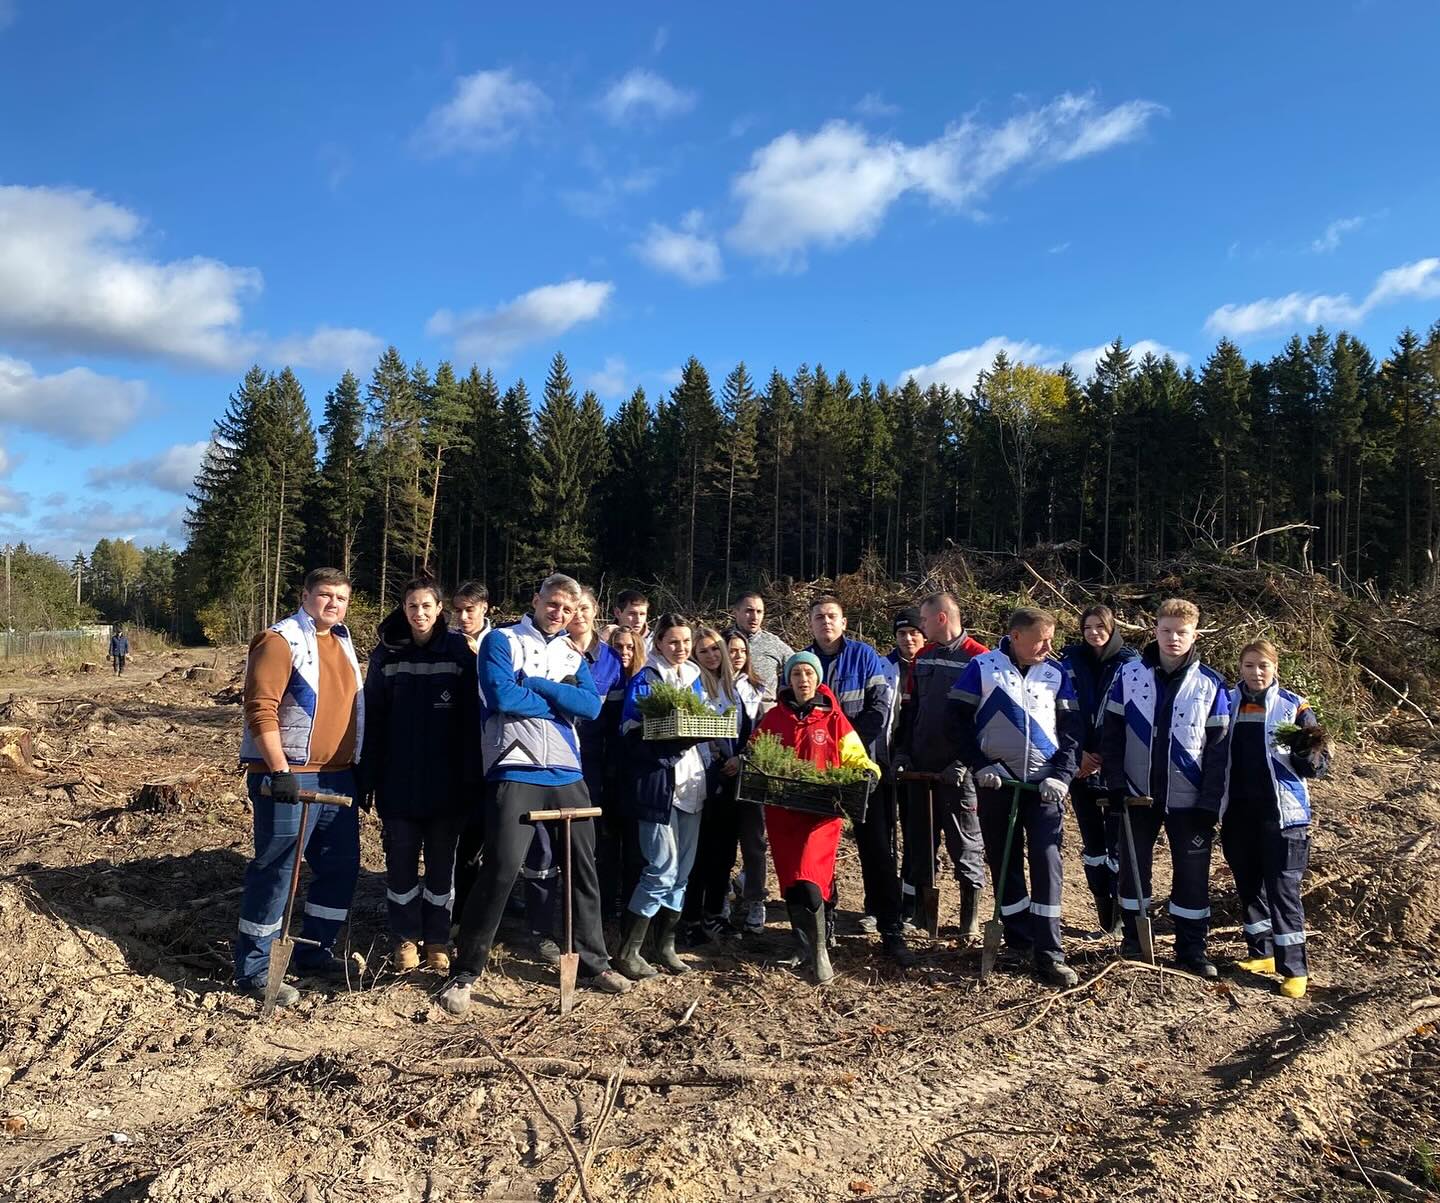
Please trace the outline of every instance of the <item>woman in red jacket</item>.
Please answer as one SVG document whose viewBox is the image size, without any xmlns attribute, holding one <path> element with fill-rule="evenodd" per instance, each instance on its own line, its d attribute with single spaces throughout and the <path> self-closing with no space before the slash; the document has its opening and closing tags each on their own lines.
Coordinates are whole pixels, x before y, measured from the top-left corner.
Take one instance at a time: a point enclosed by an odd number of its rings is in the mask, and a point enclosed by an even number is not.
<svg viewBox="0 0 1440 1203">
<path fill-rule="evenodd" d="M 833 978 L 827 947 L 826 903 L 833 899 L 835 862 L 844 820 L 773 806 L 765 806 L 765 822 L 777 875 L 795 934 L 820 983 Z M 759 723 L 752 738 L 769 733 L 800 757 L 823 769 L 843 765 L 861 768 L 878 780 L 880 769 L 866 754 L 863 744 L 828 687 L 821 684 L 821 665 L 816 654 L 804 650 L 787 658 L 777 703 Z"/>
</svg>

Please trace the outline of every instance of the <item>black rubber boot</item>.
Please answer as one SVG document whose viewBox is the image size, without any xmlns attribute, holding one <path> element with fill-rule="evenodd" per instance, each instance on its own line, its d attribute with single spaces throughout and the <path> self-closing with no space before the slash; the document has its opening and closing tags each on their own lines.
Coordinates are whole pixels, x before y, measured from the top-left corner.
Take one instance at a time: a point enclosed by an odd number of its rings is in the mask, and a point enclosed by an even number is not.
<svg viewBox="0 0 1440 1203">
<path fill-rule="evenodd" d="M 676 932 L 681 919 L 681 912 L 662 907 L 657 914 L 655 928 L 655 958 L 661 967 L 670 973 L 676 975 L 688 972 L 690 967 L 679 957 L 676 948 Z"/>
<path fill-rule="evenodd" d="M 1113 937 L 1120 933 L 1121 924 L 1117 900 L 1113 894 L 1106 894 L 1094 893 L 1094 898 L 1100 932 Z"/>
<path fill-rule="evenodd" d="M 800 947 L 803 959 L 799 963 L 809 963 L 819 984 L 827 982 L 834 976 L 826 945 L 824 907 L 814 910 L 792 901 L 787 901 L 787 910 L 797 942 Z"/>
<path fill-rule="evenodd" d="M 961 883 L 960 888 L 960 913 L 959 924 L 961 938 L 969 940 L 978 939 L 981 933 L 978 910 L 979 891 L 975 887 Z"/>
<path fill-rule="evenodd" d="M 824 904 L 826 939 L 826 948 L 834 950 L 837 946 L 835 911 L 835 903 L 831 901 Z"/>
<path fill-rule="evenodd" d="M 622 940 L 620 949 L 613 961 L 614 966 L 626 977 L 636 981 L 654 977 L 658 972 L 640 953 L 650 925 L 650 918 L 627 910 L 622 920 Z"/>
<path fill-rule="evenodd" d="M 910 968 L 916 964 L 916 955 L 909 949 L 902 931 L 882 933 L 882 949 L 900 968 Z"/>
</svg>

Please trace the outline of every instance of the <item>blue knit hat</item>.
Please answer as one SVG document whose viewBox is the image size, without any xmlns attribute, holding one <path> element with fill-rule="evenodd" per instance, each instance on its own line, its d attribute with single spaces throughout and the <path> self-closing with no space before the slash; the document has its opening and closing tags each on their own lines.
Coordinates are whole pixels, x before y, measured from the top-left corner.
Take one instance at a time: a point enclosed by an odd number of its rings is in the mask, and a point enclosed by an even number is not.
<svg viewBox="0 0 1440 1203">
<path fill-rule="evenodd" d="M 794 653 L 785 661 L 783 683 L 788 685 L 791 673 L 797 665 L 807 665 L 812 668 L 816 675 L 818 681 L 823 681 L 823 670 L 820 660 L 814 653 L 807 650 Z"/>
</svg>

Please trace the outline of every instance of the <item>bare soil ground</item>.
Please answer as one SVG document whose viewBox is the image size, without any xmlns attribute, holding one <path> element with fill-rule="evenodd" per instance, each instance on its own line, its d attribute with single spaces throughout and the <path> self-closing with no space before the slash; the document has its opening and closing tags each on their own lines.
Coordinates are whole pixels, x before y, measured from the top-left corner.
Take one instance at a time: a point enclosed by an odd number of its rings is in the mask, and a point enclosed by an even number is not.
<svg viewBox="0 0 1440 1203">
<path fill-rule="evenodd" d="M 1342 750 L 1332 780 L 1320 785 L 1307 901 L 1315 977 L 1304 1001 L 1279 998 L 1273 982 L 1227 969 L 1242 952 L 1230 879 L 1217 853 L 1215 955 L 1228 966 L 1218 985 L 1115 962 L 1112 943 L 1096 938 L 1073 836 L 1067 848 L 1067 944 L 1083 985 L 1060 996 L 1009 965 L 981 988 L 976 948 L 917 939 L 920 968 L 898 973 L 842 909 L 837 982 L 820 990 L 775 963 L 789 943 L 780 907 L 766 933 L 691 959 L 695 970 L 613 999 L 586 993 L 570 1018 L 557 1016 L 553 973 L 512 940 L 469 1018 L 453 1021 L 432 1004 L 437 979 L 387 971 L 381 844 L 373 817 L 364 823 L 364 868 L 347 941 L 367 964 L 345 988 L 315 991 L 267 1024 L 228 988 L 228 950 L 251 833 L 236 757 L 240 648 L 133 663 L 128 675 L 39 673 L 0 682 L 0 719 L 34 729 L 44 769 L 0 780 L 0 1199 L 72 1201 L 580 1199 L 570 1141 L 594 1200 L 1335 1199 L 1440 1197 L 1431 1150 L 1440 1149 L 1440 962 L 1440 747 Z M 133 799 L 144 781 L 179 778 L 179 808 L 142 809 Z M 846 853 L 841 889 L 853 904 L 860 893 L 853 853 Z M 524 1080 L 497 1055 L 526 1069 L 543 1109 Z"/>
</svg>

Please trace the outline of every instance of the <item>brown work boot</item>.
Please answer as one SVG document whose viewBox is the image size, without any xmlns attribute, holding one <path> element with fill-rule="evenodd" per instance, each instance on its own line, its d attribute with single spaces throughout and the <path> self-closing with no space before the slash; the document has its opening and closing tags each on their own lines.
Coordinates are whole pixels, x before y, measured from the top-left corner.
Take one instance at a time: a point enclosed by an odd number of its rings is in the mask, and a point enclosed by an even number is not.
<svg viewBox="0 0 1440 1203">
<path fill-rule="evenodd" d="M 399 973 L 407 973 L 416 969 L 419 964 L 419 953 L 416 942 L 409 940 L 397 940 L 394 945 L 392 961 L 394 970 Z"/>
<path fill-rule="evenodd" d="M 451 962 L 448 947 L 444 945 L 433 946 L 427 944 L 424 949 L 426 965 L 428 970 L 439 975 L 449 977 Z"/>
</svg>

